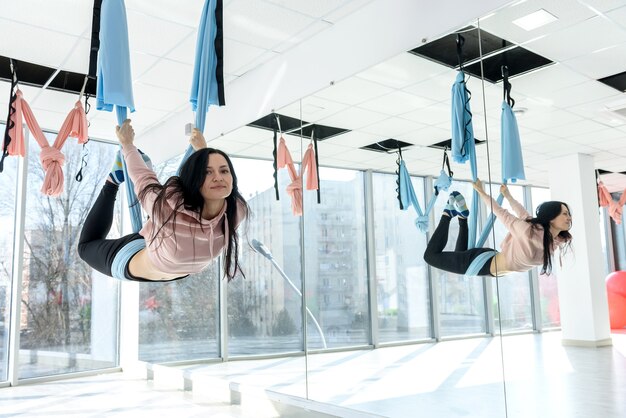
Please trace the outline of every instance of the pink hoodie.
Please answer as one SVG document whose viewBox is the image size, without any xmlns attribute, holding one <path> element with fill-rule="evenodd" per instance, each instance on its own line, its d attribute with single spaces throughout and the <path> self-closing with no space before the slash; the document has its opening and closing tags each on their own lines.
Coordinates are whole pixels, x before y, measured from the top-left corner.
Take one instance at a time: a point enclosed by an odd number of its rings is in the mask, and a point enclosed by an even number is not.
<svg viewBox="0 0 626 418">
<path fill-rule="evenodd" d="M 496 201 L 487 195 L 483 195 L 483 200 L 489 209 L 491 204 L 493 204 L 493 211 L 500 222 L 502 222 L 509 232 L 505 237 L 500 246 L 500 251 L 510 263 L 509 267 L 511 271 L 524 272 L 529 270 L 534 267 L 543 265 L 543 229 L 539 224 L 536 228 L 524 220 L 532 217 L 521 204 L 513 199 L 510 202 L 513 210 L 517 216 L 512 214 L 498 205 Z M 559 238 L 555 238 L 551 254 L 553 254 L 555 250 L 563 241 Z"/>
<path fill-rule="evenodd" d="M 156 194 L 150 193 L 140 202 L 143 209 L 150 217 L 139 232 L 146 240 L 146 248 L 148 256 L 155 267 L 165 273 L 182 275 L 196 273 L 204 269 L 226 246 L 225 236 L 228 237 L 228 224 L 226 220 L 226 201 L 219 215 L 210 220 L 202 219 L 198 213 L 181 208 L 176 216 L 174 236 L 174 224 L 168 223 L 159 231 L 162 224 L 159 220 L 152 219 L 152 211 Z M 149 184 L 158 183 L 158 179 L 154 171 L 147 167 L 135 146 L 125 146 L 123 152 L 130 178 L 134 184 L 135 191 L 137 195 Z M 163 215 L 166 219 L 172 212 L 176 201 L 169 200 L 170 207 L 164 207 Z M 237 212 L 237 227 L 245 217 L 243 205 L 239 205 Z M 158 235 L 156 239 L 152 239 L 158 230 Z"/>
</svg>

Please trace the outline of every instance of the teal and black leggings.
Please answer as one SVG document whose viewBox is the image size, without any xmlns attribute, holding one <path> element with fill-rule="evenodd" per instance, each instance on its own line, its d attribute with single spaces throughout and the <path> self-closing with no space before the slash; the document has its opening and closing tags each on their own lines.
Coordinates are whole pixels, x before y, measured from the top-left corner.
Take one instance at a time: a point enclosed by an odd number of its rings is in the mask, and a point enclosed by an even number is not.
<svg viewBox="0 0 626 418">
<path fill-rule="evenodd" d="M 134 233 L 115 239 L 106 239 L 113 223 L 114 207 L 119 185 L 106 181 L 86 219 L 81 232 L 78 245 L 78 252 L 81 259 L 94 269 L 108 276 L 113 277 L 112 266 L 116 255 L 128 244 L 135 241 L 144 239 L 140 234 Z M 140 281 L 148 280 L 132 276 L 128 270 L 128 266 L 125 266 L 125 279 Z"/>
<path fill-rule="evenodd" d="M 467 249 L 468 243 L 468 228 L 467 219 L 459 218 L 459 232 L 454 251 L 444 251 L 448 240 L 448 235 L 451 217 L 443 215 L 427 246 L 424 255 L 424 259 L 426 263 L 435 268 L 449 272 L 464 275 L 473 260 L 481 254 L 493 250 L 489 248 L 479 248 Z M 489 259 L 480 270 L 478 276 L 491 276 L 490 269 L 491 259 Z"/>
</svg>

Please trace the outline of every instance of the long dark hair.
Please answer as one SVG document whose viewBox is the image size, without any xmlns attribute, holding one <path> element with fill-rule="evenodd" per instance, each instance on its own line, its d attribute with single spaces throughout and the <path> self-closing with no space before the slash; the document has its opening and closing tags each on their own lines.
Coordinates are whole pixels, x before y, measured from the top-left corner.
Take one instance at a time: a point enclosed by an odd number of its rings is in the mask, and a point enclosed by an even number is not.
<svg viewBox="0 0 626 418">
<path fill-rule="evenodd" d="M 558 201 L 547 201 L 538 206 L 536 210 L 536 217 L 525 220 L 532 224 L 536 230 L 541 226 L 543 230 L 543 264 L 541 274 L 550 274 L 552 270 L 552 248 L 555 240 L 550 231 L 550 222 L 561 214 L 564 205 L 569 212 L 569 207 L 566 203 Z M 561 251 L 566 251 L 571 244 L 572 236 L 568 231 L 561 231 L 558 235 L 565 243 Z"/>
<path fill-rule="evenodd" d="M 232 191 L 226 199 L 226 222 L 228 222 L 228 237 L 225 237 L 226 245 L 223 252 L 224 260 L 223 272 L 230 282 L 238 272 L 245 276 L 240 268 L 238 256 L 239 252 L 239 239 L 236 231 L 237 221 L 242 223 L 243 219 L 237 219 L 237 208 L 241 205 L 244 209 L 244 218 L 249 215 L 249 206 L 239 191 L 237 177 L 230 158 L 227 154 L 220 150 L 212 148 L 205 148 L 192 153 L 180 168 L 178 175 L 170 177 L 163 185 L 156 183 L 150 184 L 139 193 L 140 201 L 149 193 L 157 194 L 152 211 L 152 218 L 160 223 L 160 226 L 151 238 L 153 241 L 166 223 L 172 222 L 172 234 L 175 240 L 175 224 L 176 218 L 181 208 L 196 212 L 200 218 L 205 202 L 200 191 L 206 178 L 208 161 L 211 154 L 220 154 L 225 158 L 232 176 Z M 168 201 L 175 202 L 172 212 L 164 220 L 162 216 L 165 208 L 173 206 Z"/>
</svg>

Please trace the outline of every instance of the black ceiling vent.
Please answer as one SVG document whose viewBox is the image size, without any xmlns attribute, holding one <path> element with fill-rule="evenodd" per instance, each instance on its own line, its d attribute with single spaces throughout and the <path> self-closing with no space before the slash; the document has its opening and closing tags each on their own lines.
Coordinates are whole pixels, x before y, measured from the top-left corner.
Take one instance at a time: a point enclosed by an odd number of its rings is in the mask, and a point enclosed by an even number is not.
<svg viewBox="0 0 626 418">
<path fill-rule="evenodd" d="M 23 61 L 13 60 L 13 63 L 19 84 L 40 87 L 44 86 L 56 71 L 56 69 Z M 60 71 L 55 77 L 49 85 L 48 89 L 77 94 L 81 91 L 86 75 L 68 71 Z M 2 56 L 0 56 L 0 80 L 11 81 L 10 58 Z M 85 88 L 85 93 L 94 96 L 96 95 L 96 79 L 90 77 Z"/>
<path fill-rule="evenodd" d="M 520 47 L 508 41 L 483 30 L 480 30 L 480 39 L 482 43 L 483 66 L 485 79 L 495 83 L 502 80 L 501 67 L 505 64 L 509 70 L 509 78 L 553 63 L 551 60 Z M 478 29 L 471 26 L 414 49 L 409 52 L 455 69 L 459 67 L 459 59 L 457 53 L 457 34 L 461 34 L 464 39 L 462 50 L 463 64 L 466 72 L 478 78 L 481 78 L 481 71 Z"/>
<path fill-rule="evenodd" d="M 276 126 L 276 119 L 280 120 L 280 128 L 283 133 L 298 136 L 302 135 L 303 137 L 310 138 L 314 130 L 316 140 L 322 141 L 330 138 L 350 131 L 351 130 L 324 125 L 314 124 L 295 118 L 275 113 L 271 113 L 249 124 L 247 126 L 264 129 L 273 130 Z"/>
<path fill-rule="evenodd" d="M 480 57 L 478 30 L 475 26 L 468 26 L 458 31 L 409 51 L 409 52 L 426 58 L 453 68 L 457 68 L 459 64 L 457 53 L 457 33 L 461 34 L 465 40 L 462 49 L 463 62 L 465 63 L 474 61 Z M 512 45 L 510 42 L 489 33 L 481 29 L 480 36 L 482 43 L 482 52 L 483 56 L 487 55 L 508 47 Z"/>
<path fill-rule="evenodd" d="M 443 150 L 446 149 L 450 150 L 451 149 L 452 139 L 448 139 L 428 146 L 430 148 L 439 149 Z M 476 146 L 486 143 L 484 142 L 486 141 L 477 140 L 479 139 L 474 138 L 475 147 Z"/>
<path fill-rule="evenodd" d="M 390 153 L 397 152 L 399 147 L 403 149 L 415 145 L 409 143 L 394 139 L 390 139 L 382 140 L 366 146 L 360 147 L 360 149 L 368 150 L 372 151 Z"/>
<path fill-rule="evenodd" d="M 626 92 L 626 71 L 613 75 L 599 79 L 598 81 L 616 89 L 621 92 Z"/>
<path fill-rule="evenodd" d="M 597 174 L 599 175 L 616 173 L 618 174 L 622 174 L 626 175 L 626 171 L 617 172 L 601 169 L 596 169 Z"/>
<path fill-rule="evenodd" d="M 498 54 L 482 59 L 484 78 L 494 83 L 498 82 L 502 80 L 502 66 L 507 65 L 509 72 L 509 78 L 552 64 L 552 61 L 544 57 L 520 47 L 516 47 Z M 481 68 L 481 64 L 479 60 L 473 64 L 464 67 L 465 71 L 475 76 L 480 78 Z"/>
</svg>

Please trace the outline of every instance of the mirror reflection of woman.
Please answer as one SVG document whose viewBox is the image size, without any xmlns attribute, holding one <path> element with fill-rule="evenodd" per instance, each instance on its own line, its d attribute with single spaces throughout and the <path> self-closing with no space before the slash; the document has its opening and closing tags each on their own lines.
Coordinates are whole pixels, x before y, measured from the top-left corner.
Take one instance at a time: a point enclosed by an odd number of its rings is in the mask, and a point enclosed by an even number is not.
<svg viewBox="0 0 626 418">
<path fill-rule="evenodd" d="M 565 252 L 570 245 L 572 237 L 569 231 L 572 225 L 571 213 L 566 203 L 555 201 L 547 201 L 538 206 L 535 217 L 531 216 L 521 204 L 514 199 L 506 185 L 500 186 L 500 191 L 513 209 L 515 215 L 503 208 L 486 193 L 480 180 L 476 180 L 472 185 L 487 206 L 492 208 L 498 220 L 509 230 L 500 246 L 501 250 L 489 259 L 478 272 L 479 276 L 499 276 L 515 272 L 525 272 L 537 266 L 541 266 L 541 274 L 550 274 L 553 266 L 552 258 L 558 247 Z M 481 254 L 495 250 L 489 248 L 478 248 L 468 249 L 468 228 L 467 219 L 469 212 L 464 198 L 459 192 L 452 192 L 450 196 L 439 223 L 429 242 L 424 255 L 424 260 L 433 267 L 456 274 L 465 274 L 473 261 Z M 459 220 L 459 233 L 454 251 L 443 251 L 447 243 L 450 222 L 455 216 Z"/>
</svg>

